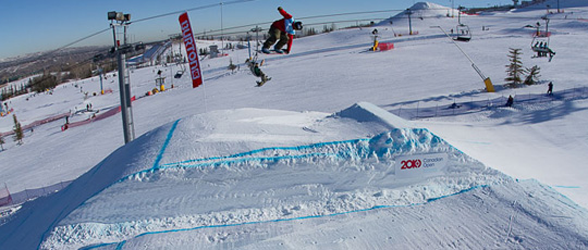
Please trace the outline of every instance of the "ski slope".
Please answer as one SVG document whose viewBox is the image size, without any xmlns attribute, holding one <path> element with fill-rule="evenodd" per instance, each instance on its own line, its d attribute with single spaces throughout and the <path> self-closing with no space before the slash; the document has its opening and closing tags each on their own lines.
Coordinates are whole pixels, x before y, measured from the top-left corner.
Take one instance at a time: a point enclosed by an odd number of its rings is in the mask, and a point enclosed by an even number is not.
<svg viewBox="0 0 588 250">
<path fill-rule="evenodd" d="M 522 10 L 462 17 L 473 33 L 472 42 L 459 44 L 496 86 L 497 93 L 485 93 L 483 82 L 460 51 L 433 25 L 448 30 L 455 27 L 457 20 L 444 17 L 439 6 L 421 2 L 412 7 L 425 17 L 412 22 L 419 35 L 395 37 L 393 33 L 407 33 L 407 22 L 401 14 L 377 26 L 382 41 L 395 42 L 394 51 L 370 52 L 372 28 L 343 30 L 295 40 L 292 53 L 284 56 L 259 56 L 267 61 L 261 69 L 274 79 L 260 89 L 255 87 L 255 79 L 243 63 L 235 74 L 227 69 L 230 60 L 241 64 L 247 57 L 247 50 L 230 51 L 228 57 L 201 60 L 205 85 L 192 90 L 189 78 L 173 79 L 178 66 L 157 66 L 131 70 L 132 93 L 139 98 L 132 105 L 137 139 L 123 147 L 121 121 L 118 115 L 61 132 L 62 121 L 45 124 L 26 132 L 24 145 L 18 146 L 9 139 L 0 155 L 0 182 L 5 182 L 12 193 L 75 179 L 73 183 L 60 192 L 25 203 L 0 226 L 0 249 L 140 249 L 236 249 L 380 249 L 384 248 L 439 249 L 523 248 L 580 249 L 588 247 L 588 197 L 586 193 L 588 137 L 587 99 L 555 100 L 544 104 L 516 105 L 512 108 L 497 107 L 475 113 L 407 121 L 387 112 L 402 107 L 426 107 L 530 93 L 545 93 L 547 82 L 553 81 L 556 90 L 584 87 L 587 55 L 582 45 L 586 39 L 588 7 L 576 1 L 562 2 L 570 11 L 551 15 L 551 45 L 558 54 L 551 63 L 544 59 L 531 59 L 531 30 L 522 27 L 539 21 L 545 10 Z M 110 74 L 103 84 L 114 93 L 92 96 L 100 90 L 97 77 L 58 86 L 52 93 L 17 97 L 8 102 L 23 125 L 62 113 L 83 109 L 90 103 L 102 112 L 118 107 L 118 81 Z M 525 66 L 540 65 L 542 83 L 514 90 L 501 87 L 509 47 L 522 48 Z M 411 175 L 398 168 L 403 160 L 430 156 L 444 160 L 440 168 Z M 154 86 L 157 71 L 161 69 L 175 87 L 153 96 L 143 97 Z M 11 130 L 12 117 L 1 117 L 0 132 Z M 83 120 L 85 112 L 70 119 Z"/>
</svg>

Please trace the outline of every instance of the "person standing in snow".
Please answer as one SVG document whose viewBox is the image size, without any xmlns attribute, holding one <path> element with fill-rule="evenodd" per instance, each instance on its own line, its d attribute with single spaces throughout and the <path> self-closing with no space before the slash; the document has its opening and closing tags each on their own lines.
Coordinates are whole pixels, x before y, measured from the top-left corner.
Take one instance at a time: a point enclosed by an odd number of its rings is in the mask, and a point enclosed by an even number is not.
<svg viewBox="0 0 588 250">
<path fill-rule="evenodd" d="M 269 38 L 265 41 L 263 45 L 262 52 L 267 54 L 271 53 L 269 49 L 272 45 L 278 41 L 274 48 L 277 53 L 284 53 L 288 54 L 291 50 L 293 40 L 295 34 L 295 30 L 302 30 L 303 27 L 301 21 L 295 21 L 292 15 L 286 12 L 282 7 L 278 7 L 278 10 L 283 17 L 282 19 L 273 22 L 269 30 Z M 282 51 L 282 47 L 287 44 L 287 48 Z"/>
<path fill-rule="evenodd" d="M 552 96 L 550 95 L 554 95 L 552 94 L 553 88 L 553 84 L 551 81 L 548 85 L 547 95 Z"/>
<path fill-rule="evenodd" d="M 509 95 L 509 96 L 505 105 L 507 107 L 512 107 L 512 106 L 514 102 L 514 97 L 513 99 L 512 95 Z"/>
</svg>

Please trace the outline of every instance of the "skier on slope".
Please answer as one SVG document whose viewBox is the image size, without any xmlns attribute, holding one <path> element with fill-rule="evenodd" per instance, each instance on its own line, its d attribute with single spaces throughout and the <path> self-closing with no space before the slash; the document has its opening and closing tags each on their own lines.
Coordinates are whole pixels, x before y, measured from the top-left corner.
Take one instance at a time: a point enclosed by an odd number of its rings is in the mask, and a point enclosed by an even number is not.
<svg viewBox="0 0 588 250">
<path fill-rule="evenodd" d="M 284 18 L 273 22 L 269 30 L 269 38 L 265 42 L 262 49 L 262 52 L 267 54 L 271 53 L 269 49 L 277 40 L 279 42 L 274 46 L 274 50 L 278 53 L 284 53 L 289 54 L 290 50 L 291 52 L 292 42 L 295 34 L 295 30 L 302 30 L 302 22 L 294 20 L 293 16 L 288 13 L 280 7 L 277 9 Z M 287 48 L 282 51 L 282 47 L 287 44 Z"/>
<path fill-rule="evenodd" d="M 551 96 L 552 94 L 553 96 L 552 90 L 553 92 L 553 84 L 551 81 L 548 85 L 547 95 Z"/>
</svg>

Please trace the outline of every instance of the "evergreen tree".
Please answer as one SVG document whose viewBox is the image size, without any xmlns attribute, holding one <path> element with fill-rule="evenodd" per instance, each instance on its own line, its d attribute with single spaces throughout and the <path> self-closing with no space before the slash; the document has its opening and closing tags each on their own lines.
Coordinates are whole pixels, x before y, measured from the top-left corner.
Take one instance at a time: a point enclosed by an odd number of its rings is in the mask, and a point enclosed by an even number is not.
<svg viewBox="0 0 588 250">
<path fill-rule="evenodd" d="M 521 54 L 521 49 L 516 49 L 510 48 L 508 57 L 509 57 L 510 64 L 506 66 L 507 78 L 506 76 L 505 81 L 507 81 L 507 86 L 514 87 L 518 87 L 518 85 L 522 83 L 521 76 L 524 72 L 524 69 L 522 63 L 520 59 Z"/>
<path fill-rule="evenodd" d="M 23 141 L 21 140 L 24 138 L 24 134 L 20 123 L 19 123 L 15 114 L 13 114 L 14 126 L 14 141 L 16 141 L 18 145 L 22 145 Z"/>
<path fill-rule="evenodd" d="M 32 82 L 28 82 L 32 88 L 32 90 L 38 92 L 36 93 L 41 93 L 49 89 L 51 89 L 55 88 L 58 84 L 57 77 L 47 72 L 45 72 L 42 76 L 36 77 L 32 79 Z"/>
<path fill-rule="evenodd" d="M 540 74 L 540 67 L 539 67 L 536 65 L 529 69 L 528 67 L 525 71 L 526 74 L 527 72 L 527 76 L 524 82 L 524 84 L 528 85 L 532 85 L 536 83 L 537 82 L 539 77 L 540 77 L 539 72 Z"/>
</svg>

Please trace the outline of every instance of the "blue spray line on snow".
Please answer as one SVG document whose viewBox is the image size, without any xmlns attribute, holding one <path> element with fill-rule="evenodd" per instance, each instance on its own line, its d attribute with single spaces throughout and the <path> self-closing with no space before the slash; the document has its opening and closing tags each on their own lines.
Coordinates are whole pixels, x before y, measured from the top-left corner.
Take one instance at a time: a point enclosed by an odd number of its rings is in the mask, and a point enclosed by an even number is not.
<svg viewBox="0 0 588 250">
<path fill-rule="evenodd" d="M 187 165 L 182 165 L 178 164 L 173 166 L 168 164 L 166 165 L 144 170 L 125 176 L 118 180 L 119 183 L 125 180 L 134 176 L 146 173 L 152 173 L 156 171 L 168 169 L 183 168 L 215 167 L 232 164 L 239 163 L 254 162 L 276 162 L 282 160 L 287 160 L 300 159 L 314 157 L 342 157 L 343 152 L 338 153 L 314 153 L 299 155 L 281 156 L 265 157 L 261 157 L 243 158 L 237 159 L 203 163 Z"/>
<path fill-rule="evenodd" d="M 343 215 L 363 212 L 367 212 L 381 209 L 411 207 L 423 205 L 428 203 L 462 194 L 481 188 L 489 187 L 489 185 L 477 185 L 460 191 L 456 193 L 428 199 L 423 202 L 404 205 L 377 205 L 370 208 L 353 210 L 352 211 L 340 212 L 331 214 L 315 215 L 270 220 L 235 223 L 233 224 L 198 226 L 199 227 L 166 230 L 151 232 L 147 232 L 134 236 L 133 240 L 144 236 L 162 234 L 181 232 L 193 231 L 202 229 L 215 228 L 235 227 L 240 226 L 262 224 L 283 222 L 304 220 L 338 216 Z M 117 245 L 116 249 L 119 250 L 126 244 L 127 240 L 120 241 L 122 242 L 106 243 L 80 248 L 83 250 L 89 250 L 108 246 Z"/>
<path fill-rule="evenodd" d="M 339 141 L 325 142 L 307 145 L 287 147 L 273 147 L 263 148 L 241 153 L 226 156 L 212 157 L 208 157 L 204 158 L 181 161 L 180 162 L 163 164 L 162 166 L 175 165 L 185 164 L 187 163 L 204 161 L 219 160 L 225 159 L 238 158 L 263 152 L 268 151 L 276 150 L 291 151 L 300 151 L 306 149 L 310 149 L 322 147 L 326 146 L 343 144 L 352 143 L 356 143 L 364 141 L 369 141 L 369 138 L 362 139 L 355 139 L 351 140 Z"/>
<path fill-rule="evenodd" d="M 175 163 L 170 163 L 159 165 L 159 163 L 175 131 L 176 126 L 179 121 L 178 119 L 170 130 L 159 154 L 156 159 L 152 168 L 147 169 L 130 174 L 119 179 L 117 182 L 121 182 L 131 177 L 150 172 L 152 173 L 159 170 L 178 168 L 190 168 L 212 166 L 214 167 L 225 164 L 238 163 L 256 161 L 260 162 L 267 161 L 274 161 L 296 159 L 300 159 L 310 157 L 320 157 L 318 156 L 330 157 L 335 156 L 345 158 L 352 154 L 347 151 L 340 151 L 337 153 L 313 153 L 298 155 L 261 157 L 241 158 L 244 156 L 251 155 L 265 151 L 278 150 L 283 150 L 300 151 L 306 149 L 316 148 L 333 145 L 356 143 L 371 140 L 367 138 L 348 140 L 317 143 L 308 145 L 288 147 L 269 147 L 231 155 L 227 156 L 201 158 L 199 159 L 187 160 Z M 221 161 L 187 165 L 181 165 L 192 162 L 212 161 L 213 160 L 225 160 Z"/>
<path fill-rule="evenodd" d="M 556 188 L 562 188 L 573 189 L 582 188 L 579 186 L 568 186 L 558 185 L 554 185 L 556 186 L 552 186 Z"/>
<path fill-rule="evenodd" d="M 168 134 L 164 143 L 154 163 L 153 168 L 154 169 L 159 166 L 159 164 L 168 145 L 174 133 L 178 123 L 179 123 L 180 119 L 178 119 L 173 123 L 172 127 L 168 133 Z"/>
</svg>

